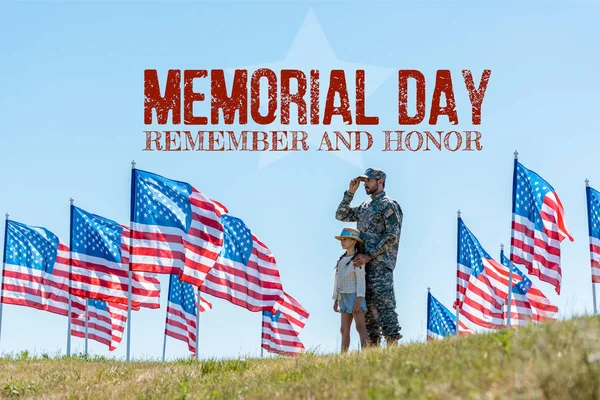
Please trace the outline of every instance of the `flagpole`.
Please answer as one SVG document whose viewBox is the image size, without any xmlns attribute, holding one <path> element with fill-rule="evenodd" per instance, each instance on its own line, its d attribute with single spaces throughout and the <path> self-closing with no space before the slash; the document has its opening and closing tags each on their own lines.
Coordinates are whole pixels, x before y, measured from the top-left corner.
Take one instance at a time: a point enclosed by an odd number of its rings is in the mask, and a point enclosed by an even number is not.
<svg viewBox="0 0 600 400">
<path fill-rule="evenodd" d="M 198 360 L 199 350 L 199 331 L 200 311 L 200 292 L 199 287 L 197 291 L 198 297 L 197 301 L 196 320 L 196 342 L 195 355 L 195 359 Z"/>
<path fill-rule="evenodd" d="M 165 320 L 165 328 L 164 332 L 163 345 L 162 359 L 163 363 L 165 361 L 166 347 L 167 336 L 166 333 L 167 328 L 168 310 L 167 310 L 166 309 Z M 167 309 L 168 309 L 168 302 L 170 298 L 171 287 L 172 279 L 172 274 L 169 274 L 169 286 L 167 300 Z"/>
<path fill-rule="evenodd" d="M 515 223 L 515 212 L 516 206 L 515 202 L 516 188 L 516 180 L 518 157 L 518 151 L 515 150 L 514 155 L 513 185 L 512 192 L 512 206 L 511 239 L 511 250 L 509 260 L 509 274 L 507 306 L 507 319 L 506 326 L 509 330 L 511 326 L 511 312 L 512 290 L 512 280 L 513 276 L 512 259 L 512 253 L 513 249 L 512 242 L 512 230 Z"/>
<path fill-rule="evenodd" d="M 429 317 L 430 309 L 429 305 L 430 291 L 430 287 L 427 287 L 427 312 L 426 329 L 426 342 L 428 338 L 428 333 Z M 458 320 L 456 327 L 458 333 Z"/>
<path fill-rule="evenodd" d="M 456 299 L 457 299 L 456 304 L 456 324 L 457 328 L 455 336 L 459 336 L 459 331 L 458 327 L 459 327 L 460 306 L 459 286 L 459 278 L 458 274 L 459 270 L 459 265 L 460 243 L 460 228 L 461 212 L 459 209 L 457 212 L 457 276 L 456 280 L 457 280 L 456 288 L 457 292 Z"/>
<path fill-rule="evenodd" d="M 3 256 L 2 269 L 0 272 L 0 337 L 1 339 L 2 317 L 2 306 L 3 280 L 3 276 L 5 268 L 6 259 L 7 239 L 7 233 L 8 235 L 7 229 L 8 225 L 9 215 L 7 212 L 5 215 L 5 231 L 3 251 Z"/>
<path fill-rule="evenodd" d="M 263 319 L 264 315 L 263 312 L 260 313 L 261 317 L 261 331 L 260 329 L 261 335 L 260 345 L 261 353 L 261 358 L 265 357 L 264 356 L 264 349 L 262 345 L 262 340 L 263 340 L 262 336 L 263 332 Z"/>
<path fill-rule="evenodd" d="M 72 307 L 71 291 L 72 279 L 72 254 L 73 240 L 72 236 L 73 222 L 73 217 L 74 199 L 70 198 L 70 218 L 69 241 L 69 268 L 68 291 L 68 313 L 67 318 L 68 322 L 67 341 L 67 356 L 70 357 L 71 355 L 71 329 Z"/>
<path fill-rule="evenodd" d="M 127 326 L 127 340 L 126 357 L 126 361 L 130 361 L 131 339 L 131 313 L 132 281 L 132 273 L 131 269 L 133 256 L 132 252 L 133 230 L 133 221 L 135 201 L 135 193 L 134 189 L 135 181 L 135 161 L 132 161 L 131 164 L 132 171 L 131 180 L 131 191 L 130 198 L 131 196 L 130 211 L 130 231 L 129 254 L 129 263 L 128 296 L 128 303 Z"/>
<path fill-rule="evenodd" d="M 165 360 L 166 348 L 166 344 L 167 336 L 165 331 L 164 333 L 163 345 L 162 358 L 162 362 L 166 361 Z"/>
<path fill-rule="evenodd" d="M 85 356 L 89 355 L 88 354 L 88 320 L 89 316 L 88 311 L 88 303 L 89 299 L 86 298 L 85 311 Z"/>
<path fill-rule="evenodd" d="M 587 211 L 588 217 L 588 226 L 589 236 L 590 250 L 591 252 L 592 240 L 592 235 L 591 216 L 589 207 L 590 203 L 590 193 L 589 180 L 587 179 L 585 180 L 586 188 Z M 593 265 L 591 256 L 590 252 L 590 262 L 592 274 L 592 286 L 593 302 L 593 306 L 594 314 L 597 314 L 597 301 L 596 297 L 595 284 L 593 278 Z"/>
<path fill-rule="evenodd" d="M 508 295 L 507 302 L 508 300 L 507 313 L 508 313 L 507 318 L 507 327 L 511 328 L 510 327 L 510 318 L 512 298 L 512 282 L 513 266 L 511 261 L 509 259 L 509 263 L 507 267 L 509 268 L 509 276 L 508 291 Z M 504 245 L 502 242 L 501 246 L 500 259 L 500 264 L 503 264 L 502 260 L 504 256 Z"/>
</svg>

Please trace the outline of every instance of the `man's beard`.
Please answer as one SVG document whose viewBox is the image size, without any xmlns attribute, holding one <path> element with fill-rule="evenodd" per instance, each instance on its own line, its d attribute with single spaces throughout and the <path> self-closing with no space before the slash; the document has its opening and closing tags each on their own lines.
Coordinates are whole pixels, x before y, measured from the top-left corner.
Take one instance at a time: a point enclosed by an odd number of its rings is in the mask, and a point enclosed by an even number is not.
<svg viewBox="0 0 600 400">
<path fill-rule="evenodd" d="M 372 189 L 365 187 L 366 193 L 368 195 L 369 195 L 373 194 L 376 190 L 377 189 Z"/>
</svg>

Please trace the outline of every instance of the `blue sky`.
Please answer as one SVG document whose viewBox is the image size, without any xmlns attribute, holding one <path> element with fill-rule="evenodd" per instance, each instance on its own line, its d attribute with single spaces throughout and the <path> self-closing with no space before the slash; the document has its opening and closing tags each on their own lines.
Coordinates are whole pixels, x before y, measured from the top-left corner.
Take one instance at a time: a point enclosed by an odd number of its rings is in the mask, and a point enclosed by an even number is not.
<svg viewBox="0 0 600 400">
<path fill-rule="evenodd" d="M 68 241 L 69 197 L 86 210 L 127 224 L 129 216 L 130 160 L 135 159 L 139 168 L 191 183 L 197 189 L 227 205 L 232 215 L 242 218 L 276 255 L 285 289 L 312 313 L 302 338 L 307 347 L 333 352 L 339 342 L 339 315 L 332 312 L 331 293 L 334 263 L 342 250 L 334 237 L 346 224 L 334 220 L 334 213 L 349 180 L 370 166 L 387 170 L 387 193 L 401 204 L 405 216 L 394 283 L 405 340 L 424 340 L 427 286 L 448 307 L 455 297 L 456 210 L 460 208 L 465 222 L 491 255 L 499 252 L 500 242 L 509 243 L 513 150 L 519 149 L 521 162 L 547 179 L 558 190 L 575 243 L 563 242 L 563 292 L 559 298 L 548 285 L 539 284 L 543 291 L 560 306 L 561 318 L 592 311 L 584 178 L 600 188 L 595 152 L 599 144 L 595 103 L 600 84 L 595 77 L 599 60 L 597 49 L 600 32 L 596 19 L 600 7 L 592 2 L 484 2 L 280 3 L 4 2 L 0 8 L 0 109 L 2 124 L 0 136 L 0 211 L 23 223 L 44 226 Z M 173 153 L 143 152 L 143 69 L 158 69 L 164 77 L 168 69 L 206 69 L 288 65 L 305 70 L 367 67 L 367 112 L 381 117 L 380 126 L 368 128 L 376 140 L 370 152 L 338 156 L 313 150 L 278 158 L 251 152 L 207 153 Z M 382 153 L 382 129 L 397 129 L 397 69 L 417 69 L 425 73 L 429 103 L 436 69 L 452 70 L 461 131 L 471 129 L 469 99 L 461 78 L 461 70 L 467 68 L 478 77 L 483 69 L 493 70 L 482 111 L 483 152 Z M 201 357 L 230 357 L 259 354 L 261 317 L 214 298 L 213 310 L 200 316 Z M 4 305 L 0 352 L 27 350 L 56 352 L 66 347 L 66 318 L 30 309 Z M 132 319 L 132 357 L 160 357 L 168 279 L 163 277 L 163 306 L 160 310 L 135 312 Z M 169 339 L 167 357 L 187 356 L 186 345 Z M 327 129 L 353 129 L 339 124 L 329 127 L 306 127 L 312 137 Z M 109 354 L 103 345 L 90 343 L 93 354 Z M 452 129 L 442 117 L 435 129 Z M 73 338 L 75 350 L 83 350 L 83 340 Z M 354 204 L 367 198 L 361 187 Z M 113 354 L 124 357 L 125 342 Z M 414 129 L 432 129 L 424 123 Z"/>
</svg>

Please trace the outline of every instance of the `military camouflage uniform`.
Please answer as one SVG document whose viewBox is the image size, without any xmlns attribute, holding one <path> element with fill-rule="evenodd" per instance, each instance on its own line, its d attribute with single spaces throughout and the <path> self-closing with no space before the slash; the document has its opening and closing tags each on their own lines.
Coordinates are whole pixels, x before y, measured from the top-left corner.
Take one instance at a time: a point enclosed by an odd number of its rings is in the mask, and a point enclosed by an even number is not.
<svg viewBox="0 0 600 400">
<path fill-rule="evenodd" d="M 396 304 L 393 281 L 393 272 L 396 264 L 403 214 L 400 206 L 396 201 L 386 196 L 384 191 L 372 196 L 372 200 L 363 203 L 357 207 L 351 207 L 350 203 L 355 195 L 347 190 L 336 212 L 336 219 L 347 222 L 357 222 L 357 228 L 365 245 L 366 251 L 372 258 L 370 262 L 366 264 L 366 300 L 367 304 L 366 323 L 371 344 L 379 345 L 382 333 L 387 342 L 395 342 L 401 338 L 398 316 L 395 310 Z M 370 178 L 385 178 L 383 171 L 369 168 L 365 174 Z"/>
</svg>

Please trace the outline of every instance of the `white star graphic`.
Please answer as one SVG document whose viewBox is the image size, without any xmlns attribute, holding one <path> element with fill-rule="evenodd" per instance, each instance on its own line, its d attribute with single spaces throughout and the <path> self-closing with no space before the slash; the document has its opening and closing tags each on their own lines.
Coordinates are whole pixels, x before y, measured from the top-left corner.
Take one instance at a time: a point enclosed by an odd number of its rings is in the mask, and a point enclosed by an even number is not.
<svg viewBox="0 0 600 400">
<path fill-rule="evenodd" d="M 326 37 L 320 23 L 310 8 L 287 54 L 283 60 L 250 66 L 234 68 L 228 70 L 232 75 L 235 69 L 246 69 L 253 71 L 258 68 L 267 68 L 277 72 L 283 69 L 300 69 L 307 75 L 307 86 L 311 85 L 307 74 L 312 69 L 320 69 L 320 83 L 320 117 L 322 121 L 329 79 L 329 71 L 336 69 L 343 69 L 346 73 L 346 81 L 353 118 L 356 116 L 355 101 L 355 71 L 359 69 L 365 70 L 366 78 L 365 95 L 366 99 L 377 90 L 388 78 L 394 72 L 394 68 L 389 68 L 345 61 L 337 59 Z M 290 109 L 290 125 L 283 125 L 279 124 L 279 115 L 274 123 L 264 127 L 265 130 L 273 131 L 292 130 L 302 130 L 308 133 L 308 144 L 311 152 L 316 152 L 320 145 L 323 134 L 326 130 L 335 146 L 335 138 L 334 131 L 359 130 L 369 130 L 369 127 L 344 124 L 340 116 L 334 116 L 330 125 L 301 125 L 297 123 L 297 115 L 296 108 L 292 105 Z M 341 145 L 340 151 L 328 152 L 359 168 L 364 169 L 362 151 L 349 151 Z M 261 152 L 258 169 L 265 167 L 286 156 L 297 153 L 292 151 L 267 151 Z M 267 91 L 261 91 L 261 103 L 267 104 Z M 377 115 L 376 110 L 367 108 L 369 102 L 365 100 L 367 104 L 366 115 Z M 339 105 L 339 100 L 336 95 L 335 105 Z M 307 94 L 307 108 L 309 108 Z"/>
</svg>

